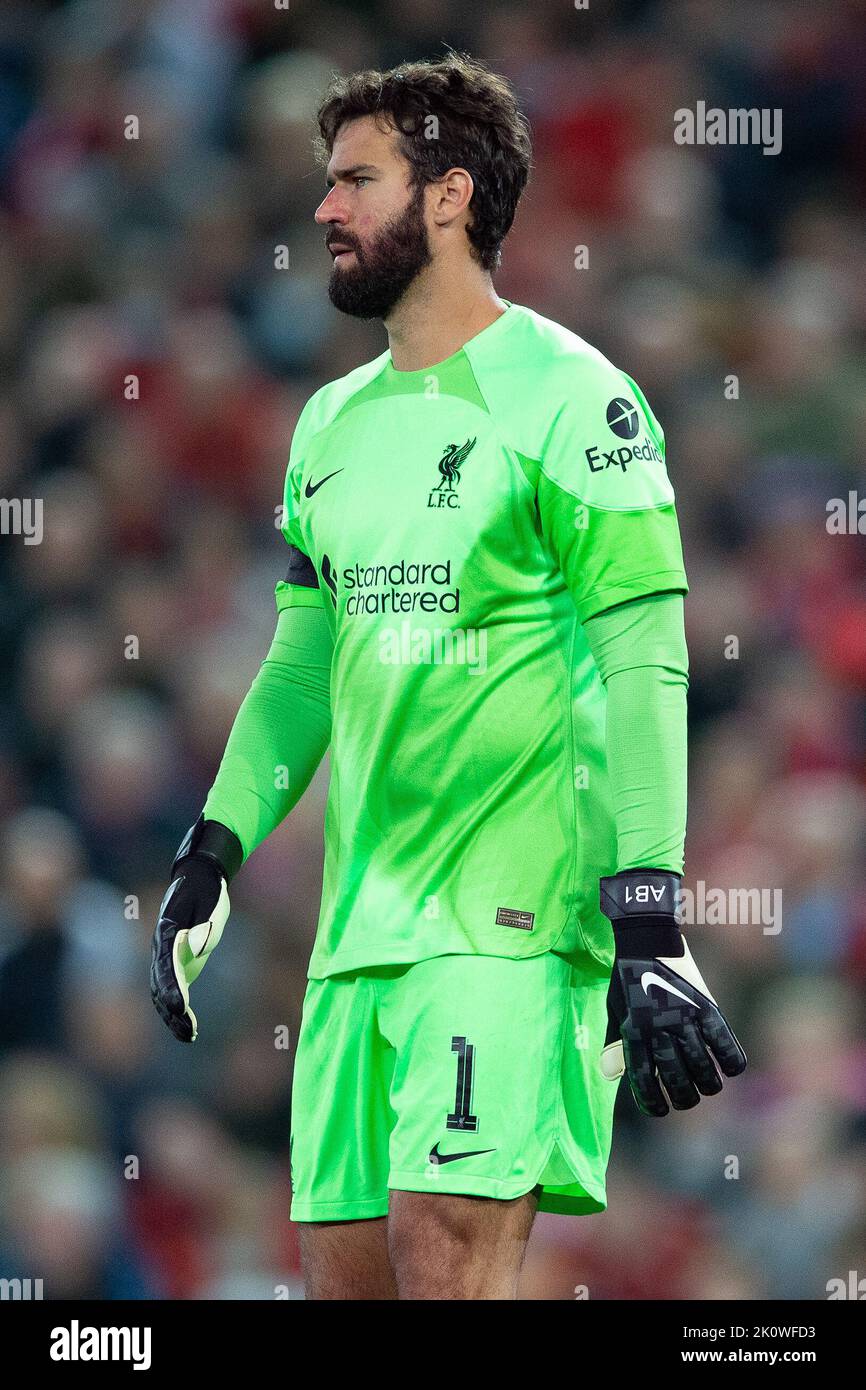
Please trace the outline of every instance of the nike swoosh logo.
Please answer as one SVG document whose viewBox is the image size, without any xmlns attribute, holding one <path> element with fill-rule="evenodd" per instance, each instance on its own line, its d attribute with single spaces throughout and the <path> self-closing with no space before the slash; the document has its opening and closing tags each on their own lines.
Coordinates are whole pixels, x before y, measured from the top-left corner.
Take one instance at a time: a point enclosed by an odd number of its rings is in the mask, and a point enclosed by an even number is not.
<svg viewBox="0 0 866 1390">
<path fill-rule="evenodd" d="M 341 468 L 328 475 L 317 483 L 313 484 L 308 480 L 305 487 L 305 496 L 308 498 L 312 497 L 319 489 L 322 486 L 331 478 L 344 470 Z"/>
<path fill-rule="evenodd" d="M 438 1152 L 438 1142 L 431 1150 L 428 1156 L 429 1162 L 433 1164 L 443 1164 L 478 1155 L 490 1153 L 495 1151 L 495 1149 L 472 1151 L 446 1155 L 443 1155 Z"/>
<path fill-rule="evenodd" d="M 648 984 L 654 984 L 677 996 L 694 1008 L 694 1002 L 673 985 L 653 972 L 645 971 L 641 977 L 641 985 L 648 996 Z"/>
</svg>

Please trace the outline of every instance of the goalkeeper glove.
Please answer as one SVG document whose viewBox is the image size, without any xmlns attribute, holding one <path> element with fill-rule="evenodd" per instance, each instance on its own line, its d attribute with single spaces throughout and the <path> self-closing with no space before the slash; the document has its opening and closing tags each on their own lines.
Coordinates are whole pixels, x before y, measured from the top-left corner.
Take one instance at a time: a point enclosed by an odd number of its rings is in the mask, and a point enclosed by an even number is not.
<svg viewBox="0 0 866 1390">
<path fill-rule="evenodd" d="M 631 869 L 600 880 L 600 907 L 613 924 L 615 956 L 608 996 L 608 1028 L 602 1058 L 602 1072 L 610 1080 L 627 1072 L 634 1099 L 643 1114 L 659 1116 L 667 1115 L 669 1107 L 662 1086 L 675 1110 L 693 1108 L 702 1096 L 715 1094 L 723 1088 L 717 1065 L 727 1077 L 743 1072 L 747 1057 L 707 987 L 680 932 L 675 913 L 679 876 L 669 871 Z"/>
<path fill-rule="evenodd" d="M 243 861 L 242 845 L 233 832 L 220 823 L 200 817 L 181 842 L 172 866 L 172 881 L 162 902 L 153 939 L 151 967 L 151 994 L 156 1009 L 175 1037 L 184 1042 L 193 1042 L 197 1035 L 197 1020 L 189 1002 L 189 991 L 221 937 L 229 912 L 228 883 Z"/>
</svg>

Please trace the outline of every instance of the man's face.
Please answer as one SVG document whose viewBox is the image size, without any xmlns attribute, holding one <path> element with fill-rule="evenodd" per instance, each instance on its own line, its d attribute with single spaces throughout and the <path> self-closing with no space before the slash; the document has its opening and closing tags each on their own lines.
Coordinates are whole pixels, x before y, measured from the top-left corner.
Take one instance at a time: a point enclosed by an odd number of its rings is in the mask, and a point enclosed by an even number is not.
<svg viewBox="0 0 866 1390">
<path fill-rule="evenodd" d="M 372 117 L 362 117 L 347 123 L 337 133 L 327 171 L 327 181 L 332 187 L 314 215 L 318 223 L 327 227 L 326 244 L 334 259 L 327 292 L 338 310 L 360 318 L 385 318 L 418 274 L 432 260 L 425 219 L 424 185 L 412 192 L 409 186 L 409 166 L 397 147 L 398 135 L 378 129 Z"/>
</svg>

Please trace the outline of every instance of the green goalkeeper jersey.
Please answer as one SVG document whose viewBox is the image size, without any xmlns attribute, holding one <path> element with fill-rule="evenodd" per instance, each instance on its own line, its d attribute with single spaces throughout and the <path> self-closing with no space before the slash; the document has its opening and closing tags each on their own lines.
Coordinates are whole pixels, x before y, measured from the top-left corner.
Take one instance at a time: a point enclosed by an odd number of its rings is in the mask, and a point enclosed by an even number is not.
<svg viewBox="0 0 866 1390">
<path fill-rule="evenodd" d="M 633 597 L 687 589 L 672 490 L 665 469 L 663 432 L 636 384 L 578 336 L 527 308 L 505 300 L 507 310 L 448 359 L 424 370 L 396 371 L 389 351 L 315 392 L 302 411 L 292 443 L 285 491 L 283 533 L 293 552 L 288 575 L 276 588 L 277 606 L 322 605 L 335 640 L 331 673 L 331 779 L 326 813 L 323 894 L 310 976 L 455 952 L 524 957 L 552 949 L 608 955 L 609 925 L 598 914 L 598 877 L 615 869 L 615 834 L 605 759 L 605 693 L 581 623 Z"/>
</svg>

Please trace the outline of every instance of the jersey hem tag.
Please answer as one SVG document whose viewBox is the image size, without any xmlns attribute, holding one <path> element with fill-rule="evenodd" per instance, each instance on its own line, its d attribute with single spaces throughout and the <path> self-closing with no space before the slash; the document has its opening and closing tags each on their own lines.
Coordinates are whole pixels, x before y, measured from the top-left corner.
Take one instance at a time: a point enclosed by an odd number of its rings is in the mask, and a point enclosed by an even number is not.
<svg viewBox="0 0 866 1390">
<path fill-rule="evenodd" d="M 533 930 L 535 913 L 500 907 L 496 911 L 496 924 L 529 931 Z"/>
</svg>

